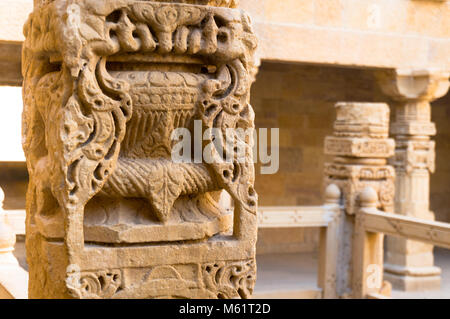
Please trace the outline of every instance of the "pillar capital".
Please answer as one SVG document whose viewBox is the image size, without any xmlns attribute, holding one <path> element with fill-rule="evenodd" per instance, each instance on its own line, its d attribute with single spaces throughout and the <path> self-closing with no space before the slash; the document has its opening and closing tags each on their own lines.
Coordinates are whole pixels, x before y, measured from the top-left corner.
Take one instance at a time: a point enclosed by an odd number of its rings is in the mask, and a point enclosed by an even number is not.
<svg viewBox="0 0 450 319">
<path fill-rule="evenodd" d="M 435 69 L 417 70 L 407 70 L 395 69 L 397 70 L 381 71 L 376 74 L 379 84 L 383 92 L 394 101 L 393 106 L 396 113 L 396 117 L 390 131 L 393 135 L 398 137 L 397 142 L 398 146 L 402 143 L 398 142 L 402 139 L 411 139 L 423 141 L 436 134 L 435 124 L 431 122 L 431 109 L 430 102 L 443 96 L 447 93 L 450 86 L 449 78 L 450 72 Z M 431 150 L 433 145 L 426 147 Z"/>
<path fill-rule="evenodd" d="M 396 70 L 381 71 L 377 73 L 377 78 L 379 82 L 380 86 L 384 93 L 394 100 L 400 102 L 425 101 L 430 102 L 443 96 L 447 93 L 450 86 L 449 78 L 450 76 L 450 72 L 436 69 L 413 70 L 409 69 L 394 69 Z"/>
</svg>

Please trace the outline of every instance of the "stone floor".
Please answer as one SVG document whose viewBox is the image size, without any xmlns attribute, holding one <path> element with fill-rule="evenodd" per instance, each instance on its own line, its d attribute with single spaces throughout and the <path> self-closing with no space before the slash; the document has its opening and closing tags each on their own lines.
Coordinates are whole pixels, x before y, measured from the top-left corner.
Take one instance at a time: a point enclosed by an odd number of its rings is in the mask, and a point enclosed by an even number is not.
<svg viewBox="0 0 450 319">
<path fill-rule="evenodd" d="M 295 254 L 291 253 L 289 254 L 266 254 L 257 256 L 257 280 L 254 293 L 254 298 L 317 298 L 321 295 L 317 288 L 317 254 L 309 253 L 299 253 Z"/>
<path fill-rule="evenodd" d="M 317 254 L 309 253 L 300 253 L 296 254 L 279 254 L 261 255 L 257 256 L 258 274 L 257 282 L 255 287 L 254 298 L 318 298 L 319 294 L 316 283 L 317 277 Z M 450 299 L 450 250 L 435 248 L 435 264 L 442 268 L 442 281 L 440 290 L 420 292 L 405 292 L 394 290 L 392 292 L 392 298 L 397 299 L 429 299 L 433 298 L 444 299 Z"/>
</svg>

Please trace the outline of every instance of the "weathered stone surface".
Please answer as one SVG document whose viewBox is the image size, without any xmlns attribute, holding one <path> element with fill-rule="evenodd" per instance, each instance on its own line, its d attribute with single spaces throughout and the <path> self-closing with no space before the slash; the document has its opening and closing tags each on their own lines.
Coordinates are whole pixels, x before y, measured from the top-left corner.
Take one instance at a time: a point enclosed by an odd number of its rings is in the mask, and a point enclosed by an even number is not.
<svg viewBox="0 0 450 319">
<path fill-rule="evenodd" d="M 204 129 L 217 128 L 223 136 L 227 128 L 253 128 L 254 114 L 249 102 L 249 92 L 256 70 L 253 58 L 256 42 L 248 16 L 242 11 L 235 9 L 236 1 L 118 1 L 35 1 L 35 10 L 24 28 L 26 36 L 23 51 L 24 95 L 23 138 L 30 180 L 27 196 L 27 249 L 30 278 L 29 293 L 31 298 L 155 298 L 159 297 L 214 298 L 250 297 L 256 274 L 255 256 L 257 195 L 253 187 L 254 179 L 251 138 L 241 142 L 247 152 L 244 161 L 237 161 L 238 153 L 233 149 L 230 162 L 217 150 L 213 135 L 206 135 L 206 142 L 214 146 L 211 151 L 214 162 L 179 163 L 173 161 L 171 133 L 177 128 L 193 129 L 194 120 L 200 120 Z M 226 190 L 233 198 L 235 210 L 232 217 L 218 205 L 219 193 Z"/>
</svg>

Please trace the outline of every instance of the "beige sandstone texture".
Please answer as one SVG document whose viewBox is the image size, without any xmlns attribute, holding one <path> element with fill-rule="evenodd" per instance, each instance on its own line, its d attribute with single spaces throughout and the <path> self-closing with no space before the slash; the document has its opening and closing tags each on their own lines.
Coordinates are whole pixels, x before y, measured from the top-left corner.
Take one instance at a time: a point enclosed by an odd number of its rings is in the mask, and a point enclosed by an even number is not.
<svg viewBox="0 0 450 319">
<path fill-rule="evenodd" d="M 200 120 L 205 128 L 217 128 L 223 136 L 226 128 L 253 128 L 254 114 L 249 102 L 249 93 L 256 69 L 253 58 L 256 42 L 248 16 L 236 8 L 235 0 L 209 1 L 198 0 L 176 1 L 90 0 L 76 1 L 56 0 L 52 1 L 35 1 L 35 9 L 24 28 L 26 37 L 23 49 L 24 101 L 23 132 L 24 147 L 30 179 L 27 195 L 26 245 L 30 279 L 29 298 L 249 298 L 252 293 L 256 275 L 255 255 L 257 194 L 254 189 L 254 174 L 251 137 L 238 141 L 246 150 L 244 161 L 238 161 L 236 149 L 231 152 L 232 162 L 226 162 L 216 147 L 211 148 L 212 164 L 172 162 L 171 153 L 174 142 L 169 138 L 175 128 L 193 129 L 193 120 Z M 234 201 L 234 212 L 231 216 L 218 205 L 219 193 L 227 191 Z M 208 134 L 206 142 L 212 145 L 213 136 Z"/>
<path fill-rule="evenodd" d="M 251 94 L 256 127 L 280 127 L 280 170 L 274 175 L 260 175 L 257 164 L 255 183 L 259 196 L 258 204 L 272 206 L 321 205 L 323 195 L 323 165 L 328 159 L 323 154 L 323 137 L 332 134 L 333 106 L 336 101 L 388 102 L 391 108 L 391 124 L 397 125 L 396 109 L 409 108 L 409 112 L 398 112 L 401 122 L 417 122 L 412 111 L 429 107 L 420 93 L 406 102 L 404 97 L 389 90 L 382 94 L 373 75 L 380 68 L 391 68 L 401 72 L 390 72 L 390 85 L 395 87 L 395 76 L 409 77 L 398 68 L 449 68 L 449 25 L 450 1 L 420 0 L 241 0 L 239 6 L 250 14 L 259 44 L 257 54 L 263 61 Z M 124 47 L 121 41 L 106 42 L 120 47 L 119 51 L 107 57 L 105 74 L 132 84 L 129 93 L 133 105 L 130 118 L 126 123 L 117 158 L 106 163 L 112 167 L 95 192 L 86 202 L 82 223 L 84 247 L 100 245 L 118 248 L 127 245 L 136 248 L 174 241 L 193 244 L 208 238 L 217 238 L 231 227 L 230 216 L 216 207 L 210 219 L 197 214 L 186 216 L 186 209 L 192 202 L 183 200 L 193 194 L 182 193 L 172 206 L 157 201 L 160 197 L 143 185 L 152 185 L 160 181 L 153 173 L 157 171 L 138 163 L 142 156 L 127 146 L 135 140 L 143 141 L 144 131 L 136 127 L 148 125 L 144 120 L 147 115 L 136 112 L 136 105 L 156 103 L 142 93 L 156 84 L 143 73 L 165 72 L 170 83 L 184 73 L 195 73 L 196 65 L 204 65 L 220 80 L 222 75 L 204 52 L 177 52 L 177 44 L 167 53 L 161 48 L 158 34 L 148 25 L 153 37 L 155 51 L 141 52 L 146 44 L 137 42 L 137 49 Z M 396 212 L 432 219 L 449 222 L 450 134 L 448 122 L 450 95 L 433 103 L 432 121 L 436 123 L 435 151 L 429 128 L 427 134 L 399 134 L 393 129 L 390 134 L 397 142 L 395 161 L 397 193 L 394 206 Z M 71 48 L 53 48 L 52 37 L 47 39 L 36 32 L 34 43 L 45 44 L 33 51 L 25 65 L 33 63 L 25 92 L 37 92 L 48 100 L 63 92 L 62 102 L 73 95 L 79 98 L 78 86 L 83 74 L 93 73 L 92 68 L 73 76 L 60 68 L 78 49 L 77 39 L 81 39 L 81 48 L 98 44 L 94 31 L 85 27 L 97 24 L 91 16 L 85 21 L 77 19 L 77 10 L 71 15 L 64 16 L 62 25 L 56 23 L 42 28 L 59 30 L 58 44 L 71 43 Z M 434 266 L 430 245 L 411 241 L 397 240 L 388 249 L 387 275 L 403 289 L 434 288 L 438 286 L 440 269 Z M 34 167 L 64 177 L 61 185 L 73 182 L 66 179 L 63 167 L 75 159 L 65 154 L 71 152 L 51 142 L 59 139 L 63 145 L 72 145 L 70 140 L 57 132 L 47 132 L 50 123 L 63 123 L 57 112 L 47 106 L 52 103 L 33 101 L 34 93 L 25 105 L 41 105 L 31 120 L 30 130 L 41 132 L 34 137 Z M 23 21 L 31 10 L 33 0 L 4 0 L 0 12 L 0 52 L 1 84 L 21 85 L 20 60 Z M 64 230 L 66 204 L 62 203 L 64 189 L 54 181 L 51 187 L 33 177 L 34 168 L 30 171 L 31 187 L 38 189 L 33 210 L 60 211 L 31 221 L 33 229 L 45 229 L 42 246 L 59 247 L 69 232 Z M 259 229 L 257 252 L 314 251 L 317 247 L 317 229 Z M 0 185 L 6 192 L 5 209 L 22 209 L 27 179 L 21 166 L 19 177 L 17 163 L 0 163 Z M 207 190 L 216 180 L 210 166 L 205 172 L 203 165 L 175 165 L 168 163 L 179 182 L 194 172 L 211 177 L 205 181 Z M 81 272 L 73 271 L 87 287 L 100 286 L 106 277 L 90 275 L 98 270 L 82 266 Z M 222 10 L 238 5 L 232 1 L 168 1 L 174 6 L 182 2 L 186 5 L 220 5 Z M 78 118 L 70 118 L 70 134 L 81 133 L 80 140 L 92 135 L 90 129 L 71 130 L 84 125 Z M 170 91 L 178 100 L 178 94 L 186 89 L 191 93 L 201 86 L 197 84 L 157 89 Z M 115 101 L 122 100 L 122 96 L 109 92 L 100 80 L 108 77 L 95 74 L 102 90 Z M 211 201 L 202 202 L 202 209 L 216 206 L 217 191 L 199 192 L 211 195 Z M 56 7 L 64 1 L 35 1 L 35 6 L 47 14 L 46 3 Z M 55 84 L 46 87 L 45 78 L 59 73 L 61 78 L 50 83 L 66 83 L 62 90 Z M 420 79 L 402 83 L 419 83 L 413 89 L 420 90 L 426 75 L 415 72 L 412 76 Z M 97 123 L 98 119 L 81 102 L 80 113 Z M 150 223 L 143 218 L 142 206 L 152 205 Z M 154 126 L 165 130 L 168 126 L 155 115 Z M 142 38 L 137 24 L 131 35 L 138 41 Z M 64 26 L 79 33 L 80 37 L 63 33 Z M 427 102 L 433 101 L 440 94 L 425 95 Z M 204 25 L 200 37 L 202 43 L 209 26 Z M 129 168 L 137 168 L 139 173 L 130 178 Z M 87 53 L 89 60 L 105 56 Z M 401 205 L 402 198 L 410 199 L 411 205 Z M 81 174 L 84 189 L 90 187 Z M 414 123 L 399 123 L 404 126 L 418 126 Z M 104 265 L 100 270 L 116 271 Z M 422 125 L 419 129 L 434 126 L 430 123 Z M 145 160 L 159 157 L 151 153 Z M 50 168 L 46 162 L 51 158 L 54 162 Z M 121 252 L 111 258 L 122 259 Z M 419 122 L 431 122 L 424 116 Z M 142 56 L 152 57 L 142 63 Z M 118 114 L 111 110 L 100 113 Z M 108 1 L 90 1 L 90 3 L 104 3 Z M 124 187 L 117 188 L 117 179 Z M 169 113 L 176 114 L 176 110 L 170 108 Z M 186 273 L 175 267 L 180 275 Z M 202 81 L 203 74 L 194 81 Z M 120 26 L 128 24 L 125 18 Z M 47 231 L 51 235 L 46 242 Z M 189 98 L 196 99 L 194 92 Z M 126 4 L 131 1 L 116 1 Z"/>
<path fill-rule="evenodd" d="M 252 15 L 256 33 L 261 43 L 259 51 L 260 56 L 266 61 L 295 62 L 382 68 L 427 68 L 434 67 L 448 69 L 450 65 L 448 57 L 450 53 L 449 23 L 450 1 L 417 0 L 251 0 L 241 0 L 241 6 Z M 257 1 L 258 5 L 253 5 Z"/>
</svg>

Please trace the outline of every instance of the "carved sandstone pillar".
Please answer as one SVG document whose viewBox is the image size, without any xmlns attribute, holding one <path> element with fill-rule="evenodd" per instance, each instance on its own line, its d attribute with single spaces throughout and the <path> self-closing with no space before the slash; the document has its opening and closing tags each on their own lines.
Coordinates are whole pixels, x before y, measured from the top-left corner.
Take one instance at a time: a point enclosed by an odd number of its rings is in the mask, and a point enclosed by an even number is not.
<svg viewBox="0 0 450 319">
<path fill-rule="evenodd" d="M 406 71 L 394 70 L 379 73 L 378 78 L 383 91 L 395 101 L 391 104 L 395 111 L 395 120 L 392 126 L 391 130 L 396 142 L 395 156 L 392 161 L 395 168 L 397 177 L 396 182 L 395 213 L 430 220 L 434 220 L 434 215 L 429 209 L 429 195 L 430 173 L 434 173 L 435 163 L 435 143 L 429 138 L 437 133 L 435 126 L 431 121 L 431 109 L 430 102 L 446 94 L 449 87 L 449 73 L 445 72 L 421 71 Z M 406 290 L 418 290 L 438 288 L 440 284 L 440 269 L 434 266 L 433 254 L 431 245 L 414 241 L 388 237 L 385 270 L 385 278 L 393 284 L 395 288 Z"/>
<path fill-rule="evenodd" d="M 24 29 L 26 37 L 23 50 L 24 98 L 23 137 L 30 179 L 27 197 L 27 255 L 30 277 L 29 292 L 30 298 L 157 298 L 164 297 L 203 298 L 251 297 L 256 275 L 255 257 L 257 196 L 253 187 L 254 179 L 251 135 L 243 139 L 238 135 L 234 136 L 241 147 L 221 152 L 220 141 L 224 141 L 227 128 L 253 129 L 254 114 L 249 102 L 249 91 L 256 69 L 253 58 L 256 42 L 248 16 L 236 7 L 236 0 L 181 0 L 159 1 L 109 0 L 35 0 L 35 8 Z M 205 161 L 195 152 L 183 155 L 184 161 L 174 161 L 172 154 L 176 141 L 171 138 L 176 129 L 187 132 L 189 144 L 204 146 L 211 161 Z M 222 191 L 228 192 L 234 201 L 234 212 L 225 211 L 218 203 Z"/>
<path fill-rule="evenodd" d="M 337 296 L 348 297 L 353 296 L 353 286 L 359 283 L 352 283 L 352 258 L 353 250 L 352 246 L 355 224 L 355 214 L 358 203 L 358 194 L 367 187 L 371 187 L 377 192 L 379 200 L 376 206 L 380 209 L 390 213 L 393 209 L 394 201 L 394 185 L 395 173 L 393 167 L 387 165 L 387 158 L 393 155 L 395 146 L 393 140 L 388 138 L 389 122 L 389 106 L 382 103 L 336 103 L 337 118 L 334 124 L 334 135 L 326 137 L 325 144 L 325 154 L 333 156 L 331 162 L 325 164 L 325 185 L 335 184 L 339 187 L 343 195 L 346 215 L 341 219 L 339 242 L 339 250 L 336 273 L 340 275 L 336 283 Z M 379 250 L 382 251 L 382 236 L 377 241 Z"/>
</svg>

